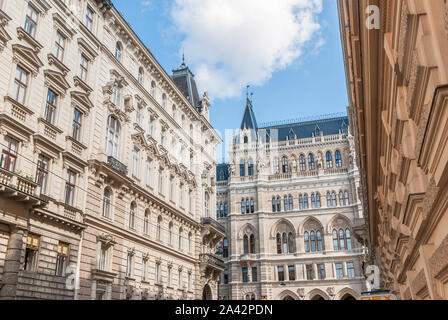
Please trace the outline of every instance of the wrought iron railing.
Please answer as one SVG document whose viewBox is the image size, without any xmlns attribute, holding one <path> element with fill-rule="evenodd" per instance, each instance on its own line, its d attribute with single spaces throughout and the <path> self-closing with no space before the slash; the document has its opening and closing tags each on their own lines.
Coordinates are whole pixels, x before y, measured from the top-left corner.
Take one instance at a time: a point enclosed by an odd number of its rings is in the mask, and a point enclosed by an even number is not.
<svg viewBox="0 0 448 320">
<path fill-rule="evenodd" d="M 218 268 L 225 269 L 226 266 L 223 260 L 216 256 L 212 254 L 200 254 L 199 258 L 202 263 L 206 263 L 211 264 L 218 267 Z"/>
<path fill-rule="evenodd" d="M 217 229 L 225 233 L 226 231 L 223 225 L 222 225 L 218 222 L 212 218 L 210 217 L 204 217 L 202 218 L 201 219 L 201 223 L 204 225 L 211 225 Z"/>
<path fill-rule="evenodd" d="M 126 176 L 127 176 L 128 172 L 128 168 L 122 163 L 116 159 L 112 156 L 109 156 L 108 159 L 108 165 L 112 167 L 112 168 Z"/>
</svg>

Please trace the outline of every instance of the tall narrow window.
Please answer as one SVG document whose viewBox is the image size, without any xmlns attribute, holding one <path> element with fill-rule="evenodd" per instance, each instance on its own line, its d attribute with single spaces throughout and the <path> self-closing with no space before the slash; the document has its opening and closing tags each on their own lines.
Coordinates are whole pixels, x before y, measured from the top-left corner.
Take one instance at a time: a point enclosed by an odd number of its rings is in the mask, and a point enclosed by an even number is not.
<svg viewBox="0 0 448 320">
<path fill-rule="evenodd" d="M 347 206 L 350 204 L 349 199 L 349 195 L 348 191 L 345 191 L 344 194 L 344 205 Z"/>
<path fill-rule="evenodd" d="M 283 157 L 282 160 L 282 172 L 284 173 L 288 173 L 289 169 L 288 164 L 288 159 L 285 157 Z"/>
<path fill-rule="evenodd" d="M 143 79 L 144 73 L 143 68 L 140 67 L 138 73 L 138 80 L 139 84 L 143 85 Z"/>
<path fill-rule="evenodd" d="M 55 92 L 50 89 L 48 89 L 46 101 L 45 115 L 44 116 L 45 120 L 52 124 L 54 124 L 56 109 L 58 96 Z"/>
<path fill-rule="evenodd" d="M 246 213 L 249 214 L 250 212 L 250 208 L 249 199 L 246 199 Z"/>
<path fill-rule="evenodd" d="M 316 193 L 316 208 L 320 208 L 321 206 L 321 198 L 320 193 Z"/>
<path fill-rule="evenodd" d="M 293 199 L 292 195 L 289 195 L 289 211 L 293 211 L 294 207 L 293 209 Z"/>
<path fill-rule="evenodd" d="M 182 208 L 184 208 L 184 185 L 185 184 L 181 183 L 179 185 L 179 206 Z M 221 205 L 221 210 L 222 208 L 222 203 Z"/>
<path fill-rule="evenodd" d="M 143 228 L 143 232 L 146 236 L 147 235 L 149 234 L 149 230 L 150 218 L 149 210 L 146 210 L 144 216 Z"/>
<path fill-rule="evenodd" d="M 320 230 L 319 232 L 318 230 L 316 234 L 317 242 L 317 251 L 321 252 L 322 250 L 323 252 L 322 237 Z"/>
<path fill-rule="evenodd" d="M 244 283 L 248 282 L 248 271 L 247 267 L 243 267 L 242 270 L 242 282 L 246 282 Z"/>
<path fill-rule="evenodd" d="M 315 170 L 314 154 L 313 156 L 313 154 L 309 154 L 308 159 L 308 166 L 310 171 Z"/>
<path fill-rule="evenodd" d="M 76 179 L 76 173 L 73 171 L 69 169 L 70 170 L 67 170 L 66 180 L 65 193 L 65 204 L 70 205 L 68 206 L 73 206 L 74 202 L 74 198 Z"/>
<path fill-rule="evenodd" d="M 288 253 L 288 241 L 286 233 L 283 233 L 282 238 L 282 245 L 283 253 Z"/>
<path fill-rule="evenodd" d="M 332 207 L 331 200 L 331 196 L 330 192 L 327 192 L 326 199 L 327 197 L 327 207 Z"/>
<path fill-rule="evenodd" d="M 308 252 L 306 253 L 310 252 L 310 249 L 309 236 L 308 232 L 305 232 L 304 236 L 305 252 Z"/>
<path fill-rule="evenodd" d="M 48 177 L 49 169 L 49 159 L 43 155 L 39 155 L 38 160 L 36 174 L 36 182 L 40 187 L 41 191 L 40 189 L 41 194 L 46 194 L 47 181 Z"/>
<path fill-rule="evenodd" d="M 27 89 L 28 79 L 29 73 L 17 64 L 16 71 L 16 75 L 14 83 L 14 93 L 13 98 L 18 102 L 22 104 L 26 103 L 25 102 L 25 98 Z"/>
<path fill-rule="evenodd" d="M 275 212 L 276 212 L 276 200 L 274 196 L 272 199 L 272 211 Z"/>
<path fill-rule="evenodd" d="M 149 135 L 153 136 L 154 130 L 154 120 L 153 116 L 150 116 L 149 121 L 148 131 Z"/>
<path fill-rule="evenodd" d="M 333 161 L 331 152 L 328 151 L 326 154 L 326 165 L 328 169 L 333 168 Z"/>
<path fill-rule="evenodd" d="M 228 256 L 228 242 L 227 238 L 224 238 L 223 243 L 223 258 L 227 258 Z"/>
<path fill-rule="evenodd" d="M 178 246 L 179 250 L 182 250 L 183 249 L 182 245 L 182 241 L 183 229 L 181 228 L 179 228 L 178 241 Z"/>
<path fill-rule="evenodd" d="M 146 165 L 146 184 L 147 186 L 151 186 L 151 172 L 152 162 L 149 160 L 147 160 Z"/>
<path fill-rule="evenodd" d="M 302 210 L 304 209 L 303 199 L 303 195 L 301 193 L 299 196 L 299 209 Z"/>
<path fill-rule="evenodd" d="M 165 142 L 166 130 L 163 126 L 161 129 L 161 137 L 160 142 L 162 146 L 165 146 Z"/>
<path fill-rule="evenodd" d="M 106 138 L 106 151 L 108 155 L 114 157 L 114 158 L 118 158 L 119 141 L 120 129 L 120 125 L 118 121 L 115 117 L 111 116 L 109 116 L 108 120 Z"/>
<path fill-rule="evenodd" d="M 135 147 L 133 150 L 133 155 L 132 170 L 132 174 L 134 177 L 138 177 L 139 158 L 139 152 Z"/>
<path fill-rule="evenodd" d="M 224 217 L 227 217 L 228 215 L 228 206 L 227 201 L 224 205 Z"/>
<path fill-rule="evenodd" d="M 354 264 L 352 263 L 347 263 L 347 277 L 350 278 L 354 278 L 355 276 Z"/>
<path fill-rule="evenodd" d="M 102 243 L 101 244 L 98 259 L 98 269 L 104 271 L 105 271 L 107 267 L 107 250 L 106 246 Z"/>
<path fill-rule="evenodd" d="M 315 233 L 316 232 L 312 231 L 310 233 L 311 250 L 311 252 L 316 252 L 316 246 L 315 237 Z"/>
<path fill-rule="evenodd" d="M 80 141 L 81 140 L 81 136 L 82 118 L 82 113 L 76 108 L 74 108 L 73 122 L 72 127 L 72 138 L 76 140 L 76 141 Z"/>
<path fill-rule="evenodd" d="M 130 229 L 134 229 L 135 227 L 135 215 L 136 217 L 137 206 L 135 202 L 131 203 L 129 215 L 129 227 Z"/>
<path fill-rule="evenodd" d="M 336 193 L 334 192 L 333 191 L 331 196 L 332 202 L 332 206 L 335 207 L 337 206 Z"/>
<path fill-rule="evenodd" d="M 285 212 L 289 211 L 288 198 L 285 194 L 284 199 L 284 210 Z"/>
<path fill-rule="evenodd" d="M 281 212 L 281 198 L 279 197 L 277 197 L 277 212 Z"/>
<path fill-rule="evenodd" d="M 305 193 L 304 196 L 303 200 L 304 202 L 304 209 L 308 209 L 309 207 L 308 196 L 309 195 Z"/>
<path fill-rule="evenodd" d="M 347 244 L 346 246 L 347 250 L 352 250 L 351 238 L 351 234 L 349 229 L 346 229 L 345 233 L 346 239 L 346 244 Z"/>
<path fill-rule="evenodd" d="M 143 258 L 142 263 L 142 281 L 146 281 L 147 277 L 146 278 L 147 270 L 147 259 Z"/>
<path fill-rule="evenodd" d="M 8 136 L 5 136 L 4 139 L 2 154 L 1 159 L 1 168 L 2 168 L 9 171 L 14 172 L 17 160 L 18 142 L 18 141 Z"/>
<path fill-rule="evenodd" d="M 136 108 L 136 122 L 140 127 L 141 125 L 142 111 L 142 107 L 141 109 L 138 105 Z"/>
<path fill-rule="evenodd" d="M 111 214 L 112 198 L 112 194 L 109 188 L 105 188 L 104 190 L 103 203 L 103 207 L 102 216 L 108 218 L 110 218 Z"/>
<path fill-rule="evenodd" d="M 155 97 L 155 91 L 156 85 L 154 81 L 153 82 L 152 80 L 151 85 L 150 93 L 152 97 Z"/>
<path fill-rule="evenodd" d="M 282 253 L 282 249 L 281 236 L 279 232 L 276 237 L 277 253 L 280 254 Z"/>
<path fill-rule="evenodd" d="M 159 216 L 158 218 L 156 234 L 157 238 L 157 240 L 159 240 L 160 242 L 161 238 L 161 231 L 162 217 Z"/>
<path fill-rule="evenodd" d="M 117 84 L 115 84 L 113 88 L 113 102 L 117 107 L 121 107 L 121 87 Z"/>
<path fill-rule="evenodd" d="M 312 208 L 316 208 L 315 194 L 313 193 L 312 192 L 311 197 Z"/>
<path fill-rule="evenodd" d="M 250 213 L 254 213 L 255 212 L 254 201 L 252 198 L 250 201 Z"/>
<path fill-rule="evenodd" d="M 293 265 L 291 265 L 289 266 L 288 267 L 289 281 L 295 281 L 296 277 L 295 266 Z"/>
<path fill-rule="evenodd" d="M 305 157 L 302 153 L 299 158 L 299 160 L 300 170 L 303 171 L 301 172 L 306 171 L 306 162 Z"/>
<path fill-rule="evenodd" d="M 210 197 L 208 193 L 209 192 L 205 192 L 205 215 L 206 217 L 210 217 L 209 207 Z"/>
<path fill-rule="evenodd" d="M 130 253 L 128 253 L 127 256 L 127 262 L 126 275 L 127 277 L 131 277 L 132 275 L 133 259 L 133 255 Z"/>
<path fill-rule="evenodd" d="M 92 31 L 93 27 L 93 10 L 89 7 L 87 7 L 86 10 L 85 18 L 84 23 L 88 30 L 91 31 Z"/>
<path fill-rule="evenodd" d="M 26 15 L 26 16 L 24 28 L 27 33 L 32 37 L 35 37 L 36 27 L 37 29 L 38 14 L 37 10 L 32 7 L 29 3 L 27 8 Z"/>
<path fill-rule="evenodd" d="M 240 165 L 240 177 L 244 177 L 245 175 L 245 161 L 243 160 L 241 160 Z"/>
<path fill-rule="evenodd" d="M 249 250 L 251 254 L 254 254 L 255 252 L 255 236 L 252 234 L 251 233 L 249 247 L 250 250 Z"/>
<path fill-rule="evenodd" d="M 163 177 L 164 173 L 162 168 L 159 169 L 158 179 L 159 177 L 158 182 L 158 190 L 160 194 L 163 194 Z"/>
<path fill-rule="evenodd" d="M 247 235 L 244 235 L 243 240 L 243 244 L 244 254 L 248 254 L 249 252 L 249 240 Z"/>
<path fill-rule="evenodd" d="M 326 264 L 319 264 L 318 267 L 318 272 L 319 272 L 318 276 L 320 280 L 322 280 L 326 278 L 325 265 Z"/>
<path fill-rule="evenodd" d="M 254 174 L 254 165 L 253 160 L 249 160 L 248 167 L 248 174 L 249 176 L 253 176 Z"/>
<path fill-rule="evenodd" d="M 174 177 L 172 176 L 170 176 L 170 180 L 169 183 L 170 181 L 169 192 L 169 197 L 170 201 L 174 201 Z"/>
<path fill-rule="evenodd" d="M 336 230 L 334 230 L 333 233 L 333 246 L 335 251 L 339 250 L 339 248 L 338 235 Z"/>
<path fill-rule="evenodd" d="M 335 153 L 336 167 L 342 167 L 342 160 L 341 153 L 338 149 Z"/>
<path fill-rule="evenodd" d="M 55 274 L 58 276 L 65 276 L 69 260 L 69 245 L 64 243 L 59 242 L 57 251 L 56 266 Z"/>
<path fill-rule="evenodd" d="M 289 233 L 288 237 L 288 241 L 289 251 L 290 253 L 294 253 L 295 251 L 294 241 L 294 237 L 292 233 Z"/>
<path fill-rule="evenodd" d="M 81 53 L 80 60 L 80 78 L 82 81 L 87 82 L 88 66 L 88 59 L 82 54 Z"/>
<path fill-rule="evenodd" d="M 337 279 L 343 279 L 343 267 L 341 263 L 337 263 L 336 266 L 336 273 Z"/>
<path fill-rule="evenodd" d="M 252 272 L 252 280 L 250 280 L 254 283 L 255 283 L 259 280 L 257 280 L 258 278 L 257 267 L 252 267 L 251 274 Z"/>
<path fill-rule="evenodd" d="M 284 267 L 280 266 L 277 267 L 278 271 L 278 281 L 283 281 L 285 280 Z"/>
<path fill-rule="evenodd" d="M 340 250 L 345 250 L 344 232 L 341 228 L 339 231 L 339 244 Z"/>
<path fill-rule="evenodd" d="M 122 55 L 122 49 L 120 43 L 117 42 L 116 44 L 115 51 L 115 58 L 119 61 L 121 61 Z"/>
<path fill-rule="evenodd" d="M 40 238 L 36 235 L 28 234 L 27 238 L 25 255 L 24 264 L 24 270 L 28 271 L 33 272 L 36 270 L 37 260 L 39 248 Z"/>
<path fill-rule="evenodd" d="M 162 97 L 162 106 L 165 110 L 167 106 L 167 98 L 165 94 L 163 94 Z"/>
<path fill-rule="evenodd" d="M 241 213 L 244 214 L 246 213 L 245 206 L 245 201 L 246 200 L 242 199 L 241 204 Z"/>
<path fill-rule="evenodd" d="M 340 206 L 343 206 L 344 204 L 344 198 L 343 193 L 341 190 L 339 193 L 339 202 Z"/>
<path fill-rule="evenodd" d="M 64 56 L 65 44 L 65 36 L 64 38 L 58 30 L 56 33 L 55 46 L 55 50 L 54 54 L 57 59 L 61 61 L 63 61 Z"/>
</svg>

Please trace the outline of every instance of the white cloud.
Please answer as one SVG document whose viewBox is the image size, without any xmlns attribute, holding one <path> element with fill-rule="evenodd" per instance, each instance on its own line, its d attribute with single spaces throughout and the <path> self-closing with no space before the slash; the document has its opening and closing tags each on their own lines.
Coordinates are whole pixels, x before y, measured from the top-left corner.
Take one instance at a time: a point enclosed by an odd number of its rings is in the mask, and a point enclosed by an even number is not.
<svg viewBox="0 0 448 320">
<path fill-rule="evenodd" d="M 301 56 L 307 43 L 316 40 L 320 26 L 317 16 L 322 10 L 322 0 L 174 0 L 171 14 L 176 30 L 185 36 L 182 46 L 182 50 L 185 54 L 187 63 L 192 67 L 201 90 L 208 90 L 212 98 L 224 98 L 238 96 L 247 84 L 256 85 L 261 85 L 271 77 L 273 72 L 285 68 Z"/>
<path fill-rule="evenodd" d="M 151 10 L 151 5 L 152 5 L 151 1 L 147 0 L 142 0 L 140 3 L 142 7 L 141 11 L 143 12 L 143 13 L 148 11 Z"/>
</svg>

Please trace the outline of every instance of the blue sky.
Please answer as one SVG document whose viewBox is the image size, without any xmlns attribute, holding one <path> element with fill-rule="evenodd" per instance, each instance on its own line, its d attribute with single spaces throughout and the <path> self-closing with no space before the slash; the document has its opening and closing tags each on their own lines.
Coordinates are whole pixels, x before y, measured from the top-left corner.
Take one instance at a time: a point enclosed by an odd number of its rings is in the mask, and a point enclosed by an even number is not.
<svg viewBox="0 0 448 320">
<path fill-rule="evenodd" d="M 239 127 L 245 106 L 246 92 L 245 85 L 250 83 L 253 94 L 253 105 L 258 123 L 304 117 L 345 111 L 348 104 L 336 1 L 332 0 L 143 0 L 113 0 L 114 4 L 141 39 L 151 50 L 156 58 L 169 74 L 180 64 L 183 51 L 187 63 L 195 74 L 201 91 L 208 91 L 212 100 L 211 123 L 223 136 L 226 129 Z M 288 23 L 288 13 L 294 13 L 290 6 L 277 5 L 282 1 L 293 3 L 307 3 L 308 7 L 296 9 L 296 19 Z M 300 22 L 297 17 L 304 17 Z"/>
</svg>

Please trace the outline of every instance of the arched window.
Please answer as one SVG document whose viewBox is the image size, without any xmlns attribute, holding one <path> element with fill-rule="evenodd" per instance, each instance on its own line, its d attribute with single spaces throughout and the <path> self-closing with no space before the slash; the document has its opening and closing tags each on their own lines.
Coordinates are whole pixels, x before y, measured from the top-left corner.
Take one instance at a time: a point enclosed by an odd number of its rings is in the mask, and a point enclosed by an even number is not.
<svg viewBox="0 0 448 320">
<path fill-rule="evenodd" d="M 326 164 L 328 169 L 333 168 L 333 161 L 331 152 L 328 151 L 326 154 Z"/>
<path fill-rule="evenodd" d="M 277 253 L 280 254 L 282 253 L 282 251 L 281 236 L 279 232 L 276 237 L 277 249 Z"/>
<path fill-rule="evenodd" d="M 253 234 L 251 234 L 250 239 L 249 248 L 250 246 L 250 253 L 253 254 L 255 253 L 255 238 Z"/>
<path fill-rule="evenodd" d="M 224 205 L 224 216 L 227 217 L 228 215 L 228 205 L 227 201 Z"/>
<path fill-rule="evenodd" d="M 209 206 L 210 198 L 208 192 L 205 192 L 205 215 L 206 217 L 210 217 Z"/>
<path fill-rule="evenodd" d="M 162 217 L 160 216 L 158 217 L 157 228 L 157 240 L 159 240 L 160 242 L 161 238 L 161 231 Z"/>
<path fill-rule="evenodd" d="M 333 230 L 333 246 L 335 251 L 339 250 L 339 248 L 338 235 L 336 230 Z"/>
<path fill-rule="evenodd" d="M 304 206 L 303 205 L 303 197 L 301 193 L 299 196 L 299 209 L 302 210 L 303 210 Z"/>
<path fill-rule="evenodd" d="M 111 214 L 112 198 L 112 194 L 110 188 L 108 188 L 108 187 L 104 189 L 103 206 L 102 216 L 108 218 L 110 218 Z"/>
<path fill-rule="evenodd" d="M 249 239 L 247 235 L 244 235 L 243 240 L 243 244 L 244 254 L 248 254 L 249 252 Z"/>
<path fill-rule="evenodd" d="M 249 199 L 246 199 L 246 212 L 247 214 L 250 213 L 250 208 Z"/>
<path fill-rule="evenodd" d="M 274 196 L 272 199 L 272 210 L 275 214 L 276 210 L 276 200 Z"/>
<path fill-rule="evenodd" d="M 293 211 L 294 210 L 293 205 L 293 199 L 292 195 L 289 195 L 289 211 Z"/>
<path fill-rule="evenodd" d="M 248 142 L 248 137 L 246 136 L 244 136 L 243 140 L 244 144 L 247 144 Z"/>
<path fill-rule="evenodd" d="M 173 105 L 172 108 L 172 117 L 176 122 L 176 117 L 177 115 L 176 110 L 177 112 L 175 105 Z"/>
<path fill-rule="evenodd" d="M 153 81 L 152 80 L 151 85 L 150 93 L 152 97 L 156 97 L 155 96 L 156 83 Z"/>
<path fill-rule="evenodd" d="M 305 252 L 308 252 L 306 253 L 310 252 L 309 236 L 308 232 L 305 232 L 304 237 Z"/>
<path fill-rule="evenodd" d="M 313 193 L 312 192 L 311 197 L 312 208 L 316 208 L 315 194 Z"/>
<path fill-rule="evenodd" d="M 116 43 L 115 54 L 115 58 L 119 61 L 121 61 L 122 55 L 122 48 L 120 43 L 118 42 Z"/>
<path fill-rule="evenodd" d="M 345 233 L 346 237 L 346 246 L 347 250 L 352 250 L 351 238 L 351 234 L 349 229 L 346 229 Z"/>
<path fill-rule="evenodd" d="M 287 234 L 285 233 L 283 233 L 282 237 L 282 241 L 283 253 L 288 253 L 288 243 Z"/>
<path fill-rule="evenodd" d="M 135 218 L 137 207 L 136 203 L 134 202 L 132 202 L 130 207 L 129 220 L 129 227 L 130 229 L 134 229 L 135 225 Z"/>
<path fill-rule="evenodd" d="M 242 159 L 240 162 L 240 177 L 244 177 L 245 175 L 245 161 Z"/>
<path fill-rule="evenodd" d="M 344 205 L 344 198 L 343 193 L 341 190 L 339 193 L 339 205 L 342 206 Z"/>
<path fill-rule="evenodd" d="M 316 252 L 316 246 L 315 237 L 315 233 L 316 232 L 312 231 L 310 233 L 311 250 L 312 252 Z"/>
<path fill-rule="evenodd" d="M 245 207 L 245 201 L 246 200 L 242 199 L 241 204 L 241 213 L 244 214 L 245 214 L 245 210 L 246 212 Z"/>
<path fill-rule="evenodd" d="M 285 194 L 284 199 L 284 210 L 285 212 L 289 211 L 288 200 L 288 198 Z"/>
<path fill-rule="evenodd" d="M 334 207 L 338 206 L 337 205 L 336 195 L 335 192 L 332 192 L 332 197 L 331 195 L 332 202 L 332 206 Z"/>
<path fill-rule="evenodd" d="M 344 205 L 348 206 L 350 204 L 349 200 L 349 196 L 348 191 L 345 191 L 344 194 Z"/>
<path fill-rule="evenodd" d="M 284 156 L 282 159 L 282 172 L 284 173 L 288 173 L 289 168 L 288 167 L 288 161 L 286 157 Z"/>
<path fill-rule="evenodd" d="M 143 85 L 143 83 L 144 71 L 142 67 L 140 67 L 138 73 L 138 80 L 139 84 Z"/>
<path fill-rule="evenodd" d="M 252 159 L 250 159 L 248 163 L 248 174 L 249 176 L 253 176 L 254 174 L 254 164 Z"/>
<path fill-rule="evenodd" d="M 150 213 L 148 209 L 145 211 L 143 227 L 143 232 L 146 236 L 147 235 L 149 234 L 150 214 Z"/>
<path fill-rule="evenodd" d="M 281 212 L 281 198 L 279 197 L 277 197 L 277 212 Z"/>
<path fill-rule="evenodd" d="M 118 158 L 119 141 L 120 135 L 120 125 L 117 119 L 113 116 L 109 116 L 107 124 L 106 141 L 106 151 L 108 156 L 111 156 L 115 158 Z"/>
<path fill-rule="evenodd" d="M 302 171 L 306 171 L 306 162 L 305 157 L 302 153 L 299 158 L 299 162 L 300 170 Z"/>
<path fill-rule="evenodd" d="M 338 149 L 335 153 L 336 168 L 337 167 L 342 167 L 342 160 L 341 153 Z"/>
<path fill-rule="evenodd" d="M 303 197 L 304 205 L 304 209 L 308 209 L 309 208 L 308 195 L 306 194 L 304 194 L 304 199 Z"/>
<path fill-rule="evenodd" d="M 317 251 L 323 251 L 322 238 L 321 232 L 319 231 L 318 230 L 316 234 L 317 242 Z"/>
<path fill-rule="evenodd" d="M 345 246 L 344 235 L 345 235 L 343 229 L 340 229 L 339 232 L 339 244 L 340 250 L 345 250 Z"/>
<path fill-rule="evenodd" d="M 321 206 L 321 198 L 320 193 L 316 193 L 316 208 L 320 208 Z"/>
<path fill-rule="evenodd" d="M 288 241 L 289 251 L 290 253 L 294 253 L 295 252 L 294 243 L 294 237 L 292 233 L 289 233 L 288 237 Z"/>
<path fill-rule="evenodd" d="M 179 250 L 182 250 L 182 239 L 183 229 L 181 228 L 179 228 L 178 241 L 178 246 Z"/>
<path fill-rule="evenodd" d="M 224 217 L 224 205 L 222 202 L 220 205 L 220 217 Z"/>
<path fill-rule="evenodd" d="M 193 252 L 191 250 L 192 237 L 192 235 L 191 231 L 188 235 L 188 251 L 189 253 Z"/>
<path fill-rule="evenodd" d="M 254 204 L 254 200 L 252 198 L 250 201 L 250 212 L 253 213 L 255 212 Z"/>
<path fill-rule="evenodd" d="M 274 164 L 273 162 L 274 168 L 274 174 L 278 174 L 280 173 L 279 170 L 279 162 L 278 158 L 274 158 Z"/>
<path fill-rule="evenodd" d="M 331 207 L 331 196 L 330 192 L 327 192 L 327 197 L 326 195 L 327 201 L 327 207 Z"/>
<path fill-rule="evenodd" d="M 162 106 L 165 110 L 166 109 L 167 103 L 167 98 L 165 94 L 163 94 L 162 97 Z"/>
<path fill-rule="evenodd" d="M 310 171 L 315 170 L 315 168 L 314 155 L 310 153 L 308 157 L 308 166 Z"/>
<path fill-rule="evenodd" d="M 173 231 L 172 233 L 173 224 L 174 223 L 170 222 L 168 228 L 168 242 L 171 246 L 172 244 L 172 235 Z"/>
</svg>

